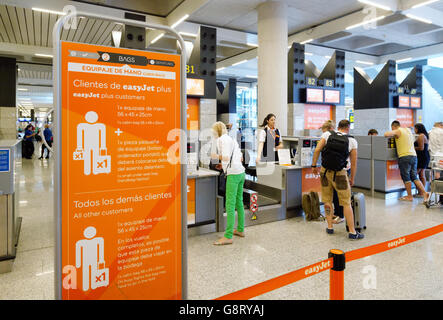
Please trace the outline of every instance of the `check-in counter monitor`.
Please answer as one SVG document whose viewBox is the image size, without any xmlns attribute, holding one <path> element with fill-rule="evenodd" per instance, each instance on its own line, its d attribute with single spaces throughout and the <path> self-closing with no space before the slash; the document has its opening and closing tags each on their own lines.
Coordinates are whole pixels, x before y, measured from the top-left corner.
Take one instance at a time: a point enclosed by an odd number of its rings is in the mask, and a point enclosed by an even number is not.
<svg viewBox="0 0 443 320">
<path fill-rule="evenodd" d="M 292 160 L 294 165 L 304 167 L 309 167 L 312 163 L 312 158 L 316 147 L 321 137 L 287 136 L 283 136 L 283 148 L 289 149 L 291 154 Z"/>
</svg>

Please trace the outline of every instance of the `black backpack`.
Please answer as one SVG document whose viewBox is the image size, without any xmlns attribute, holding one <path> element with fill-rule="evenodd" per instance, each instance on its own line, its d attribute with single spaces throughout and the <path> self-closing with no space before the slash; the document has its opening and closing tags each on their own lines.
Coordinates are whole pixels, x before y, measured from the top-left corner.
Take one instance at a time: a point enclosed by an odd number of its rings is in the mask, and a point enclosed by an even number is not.
<svg viewBox="0 0 443 320">
<path fill-rule="evenodd" d="M 338 134 L 334 131 L 331 131 L 331 134 L 328 139 L 325 147 L 322 152 L 322 165 L 325 169 L 333 171 L 340 171 L 346 167 L 348 157 L 350 153 L 349 150 L 349 137 L 351 136 Z"/>
</svg>

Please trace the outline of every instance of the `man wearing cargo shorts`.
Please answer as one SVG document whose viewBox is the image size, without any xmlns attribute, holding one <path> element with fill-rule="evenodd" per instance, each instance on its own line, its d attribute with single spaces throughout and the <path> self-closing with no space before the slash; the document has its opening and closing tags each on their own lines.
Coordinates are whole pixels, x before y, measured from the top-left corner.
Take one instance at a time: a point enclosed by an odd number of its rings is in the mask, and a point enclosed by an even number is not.
<svg viewBox="0 0 443 320">
<path fill-rule="evenodd" d="M 353 185 L 357 167 L 357 149 L 358 145 L 356 139 L 349 137 L 350 123 L 348 120 L 339 121 L 338 132 L 324 132 L 317 146 L 313 156 L 312 165 L 313 173 L 318 175 L 319 171 L 317 167 L 317 162 L 320 154 L 322 151 L 322 167 L 320 171 L 322 190 L 322 198 L 325 208 L 326 218 L 328 225 L 326 232 L 329 234 L 334 234 L 332 214 L 334 212 L 332 203 L 333 201 L 333 191 L 336 190 L 339 200 L 339 204 L 343 207 L 346 220 L 349 230 L 348 238 L 352 240 L 364 239 L 364 235 L 359 233 L 355 230 L 353 211 L 351 204 L 351 186 Z M 351 173 L 349 179 L 347 172 L 351 168 Z"/>
</svg>

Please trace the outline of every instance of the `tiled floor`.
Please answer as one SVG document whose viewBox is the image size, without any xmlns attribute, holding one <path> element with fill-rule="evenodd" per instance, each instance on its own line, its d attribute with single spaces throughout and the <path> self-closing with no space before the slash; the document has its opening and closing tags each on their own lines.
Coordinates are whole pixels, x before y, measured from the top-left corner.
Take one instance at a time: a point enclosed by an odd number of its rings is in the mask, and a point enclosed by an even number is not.
<svg viewBox="0 0 443 320">
<path fill-rule="evenodd" d="M 364 240 L 353 242 L 346 239 L 345 224 L 336 225 L 336 235 L 326 235 L 324 222 L 306 222 L 302 217 L 246 228 L 246 238 L 236 238 L 232 246 L 215 247 L 211 244 L 222 234 L 209 234 L 190 238 L 188 242 L 188 286 L 190 299 L 212 299 L 322 260 L 326 258 L 330 248 L 339 248 L 346 251 L 381 242 L 431 227 L 443 222 L 443 208 L 435 208 L 428 210 L 416 199 L 413 204 L 392 200 L 388 201 L 366 197 L 368 229 L 364 232 L 366 236 Z M 54 299 L 54 235 L 52 167 L 53 159 L 47 160 L 23 160 L 19 194 L 19 214 L 23 220 L 17 256 L 12 273 L 0 274 L 0 299 Z M 443 299 L 443 232 L 429 238 L 373 256 L 348 263 L 345 272 L 345 299 Z M 258 299 L 329 299 L 329 272 L 327 271 L 258 297 Z M 364 282 L 368 275 L 362 272 L 369 267 L 376 272 L 376 289 L 365 289 Z"/>
<path fill-rule="evenodd" d="M 54 234 L 53 199 L 53 185 L 52 181 L 53 169 L 53 160 L 32 160 L 24 159 L 18 169 L 19 175 L 19 187 L 16 193 L 18 197 L 18 216 L 22 217 L 22 222 L 17 255 L 14 263 L 12 272 L 0 275 L 0 299 L 54 299 Z"/>
</svg>

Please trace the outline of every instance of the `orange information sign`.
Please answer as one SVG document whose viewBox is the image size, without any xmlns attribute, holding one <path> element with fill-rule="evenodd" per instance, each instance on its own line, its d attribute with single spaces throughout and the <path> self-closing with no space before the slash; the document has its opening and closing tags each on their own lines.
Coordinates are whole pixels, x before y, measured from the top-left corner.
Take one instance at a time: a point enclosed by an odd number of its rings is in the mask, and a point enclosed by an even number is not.
<svg viewBox="0 0 443 320">
<path fill-rule="evenodd" d="M 168 132 L 180 126 L 180 56 L 76 43 L 62 42 L 61 57 L 62 91 L 61 125 L 62 129 L 61 146 L 61 237 L 62 299 L 178 299 L 182 298 L 181 237 L 181 176 L 180 163 L 172 164 L 167 160 L 168 151 L 178 141 L 168 141 Z"/>
<path fill-rule="evenodd" d="M 419 97 L 411 97 L 410 99 L 410 103 L 412 108 L 420 108 L 421 106 L 421 98 Z"/>
<path fill-rule="evenodd" d="M 310 168 L 303 168 L 302 171 L 302 184 L 301 182 L 302 188 L 302 193 L 308 193 L 312 191 L 317 192 L 321 195 L 321 186 L 320 175 L 316 175 L 312 173 L 312 169 Z"/>
<path fill-rule="evenodd" d="M 318 129 L 322 126 L 325 121 L 332 119 L 332 110 L 331 106 L 327 105 L 319 105 L 305 104 L 304 115 L 304 129 Z"/>
<path fill-rule="evenodd" d="M 404 96 L 400 95 L 399 98 L 399 102 L 398 106 L 401 107 L 410 107 L 410 100 L 409 96 Z"/>
<path fill-rule="evenodd" d="M 199 109 L 200 99 L 198 98 L 187 98 L 187 129 L 190 130 L 199 130 Z"/>
<path fill-rule="evenodd" d="M 386 173 L 387 171 L 386 180 L 386 189 L 389 190 L 395 190 L 404 188 L 404 184 L 401 177 L 400 171 L 397 160 L 391 160 L 386 162 Z"/>
<path fill-rule="evenodd" d="M 396 118 L 400 123 L 402 127 L 413 127 L 414 125 L 414 110 L 410 109 L 397 109 L 397 118 Z"/>
</svg>

